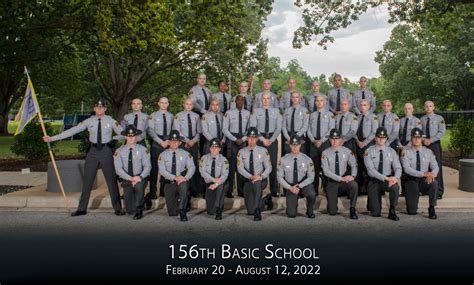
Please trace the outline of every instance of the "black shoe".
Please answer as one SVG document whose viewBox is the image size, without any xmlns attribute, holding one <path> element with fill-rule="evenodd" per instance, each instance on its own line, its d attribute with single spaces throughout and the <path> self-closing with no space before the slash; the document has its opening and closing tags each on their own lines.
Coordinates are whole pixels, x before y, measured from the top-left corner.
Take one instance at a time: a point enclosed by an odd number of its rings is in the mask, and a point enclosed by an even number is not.
<svg viewBox="0 0 474 285">
<path fill-rule="evenodd" d="M 395 209 L 391 208 L 389 211 L 388 219 L 390 219 L 394 221 L 399 221 L 399 218 L 396 213 Z"/>
<path fill-rule="evenodd" d="M 187 216 L 186 211 L 181 210 L 179 214 L 180 214 L 180 221 L 185 222 L 183 221 L 188 221 L 188 220 Z"/>
<path fill-rule="evenodd" d="M 145 210 L 150 210 L 152 207 L 152 202 L 151 198 L 145 198 Z"/>
<path fill-rule="evenodd" d="M 216 212 L 215 220 L 221 220 L 222 218 L 222 209 L 218 208 L 217 207 Z"/>
<path fill-rule="evenodd" d="M 357 216 L 355 208 L 351 207 L 350 210 L 350 219 L 358 219 L 358 214 Z"/>
<path fill-rule="evenodd" d="M 406 214 L 411 215 L 417 215 L 417 212 L 409 212 Z"/>
<path fill-rule="evenodd" d="M 311 213 L 307 212 L 306 215 L 308 218 L 313 219 L 315 218 L 315 216 L 314 212 Z"/>
<path fill-rule="evenodd" d="M 372 214 L 372 217 L 381 217 L 381 214 Z"/>
<path fill-rule="evenodd" d="M 274 206 L 272 199 L 272 195 L 269 194 L 267 195 L 263 198 L 264 204 L 265 205 L 267 206 L 267 210 L 272 210 Z"/>
<path fill-rule="evenodd" d="M 429 218 L 432 219 L 437 219 L 437 215 L 436 215 L 434 207 L 429 207 L 428 212 L 429 210 Z"/>
<path fill-rule="evenodd" d="M 126 212 L 122 210 L 115 210 L 114 214 L 118 216 L 122 216 L 126 214 Z"/>
<path fill-rule="evenodd" d="M 80 210 L 73 212 L 72 211 L 71 216 L 78 216 L 85 215 L 88 213 L 85 211 L 78 211 Z"/>
<path fill-rule="evenodd" d="M 262 217 L 261 216 L 261 212 L 259 208 L 258 208 L 256 209 L 255 210 L 254 217 L 254 221 L 261 221 Z"/>
<path fill-rule="evenodd" d="M 133 220 L 138 220 L 142 218 L 143 216 L 143 215 L 142 211 L 138 211 L 133 217 Z"/>
<path fill-rule="evenodd" d="M 188 198 L 186 208 L 186 212 L 190 211 L 191 209 L 191 196 L 188 196 Z"/>
<path fill-rule="evenodd" d="M 234 195 L 231 193 L 229 191 L 226 195 L 227 198 L 234 198 Z"/>
<path fill-rule="evenodd" d="M 442 194 L 438 194 L 437 199 L 437 200 L 441 200 L 442 198 Z"/>
</svg>

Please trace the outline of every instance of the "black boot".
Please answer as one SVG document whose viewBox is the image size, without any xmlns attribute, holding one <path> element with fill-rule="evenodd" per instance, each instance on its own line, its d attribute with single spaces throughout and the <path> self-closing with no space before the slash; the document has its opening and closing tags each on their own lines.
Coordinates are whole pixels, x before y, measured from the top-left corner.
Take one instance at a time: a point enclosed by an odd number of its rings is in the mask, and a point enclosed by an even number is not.
<svg viewBox="0 0 474 285">
<path fill-rule="evenodd" d="M 77 210 L 77 211 L 71 213 L 71 216 L 78 216 L 85 215 L 88 213 L 85 211 L 81 211 Z"/>
<path fill-rule="evenodd" d="M 356 211 L 354 207 L 351 207 L 350 210 L 350 219 L 358 219 L 358 214 L 357 216 Z"/>
<path fill-rule="evenodd" d="M 394 221 L 399 221 L 399 217 L 398 217 L 394 208 L 392 206 L 389 211 L 388 219 L 390 219 Z"/>
<path fill-rule="evenodd" d="M 307 212 L 306 214 L 308 218 L 313 219 L 315 218 L 315 216 L 314 212 Z"/>
<path fill-rule="evenodd" d="M 220 208 L 216 208 L 216 213 L 215 220 L 221 220 L 222 218 L 222 209 Z"/>
<path fill-rule="evenodd" d="M 254 217 L 254 221 L 261 221 L 262 217 L 261 216 L 261 212 L 260 208 L 256 208 L 255 210 Z"/>
<path fill-rule="evenodd" d="M 152 207 L 152 199 L 148 197 L 146 197 L 145 200 L 145 210 L 150 210 Z"/>
<path fill-rule="evenodd" d="M 272 195 L 271 194 L 267 194 L 266 197 L 263 198 L 264 203 L 267 207 L 267 210 L 272 210 L 274 206 L 272 199 Z"/>
<path fill-rule="evenodd" d="M 121 209 L 122 210 L 116 210 L 115 209 L 114 214 L 118 216 L 122 216 L 126 214 L 126 212 L 125 211 Z"/>
<path fill-rule="evenodd" d="M 191 196 L 188 196 L 188 198 L 186 208 L 186 212 L 190 211 L 191 209 Z"/>
<path fill-rule="evenodd" d="M 143 216 L 143 211 L 141 210 L 137 210 L 137 211 L 133 217 L 133 220 L 138 220 L 142 218 Z"/>
<path fill-rule="evenodd" d="M 432 219 L 437 219 L 437 216 L 435 211 L 434 206 L 430 206 L 428 210 L 429 212 L 429 218 Z"/>
<path fill-rule="evenodd" d="M 187 216 L 186 211 L 182 210 L 180 210 L 180 221 L 185 222 L 183 221 L 188 221 L 188 220 Z"/>
</svg>

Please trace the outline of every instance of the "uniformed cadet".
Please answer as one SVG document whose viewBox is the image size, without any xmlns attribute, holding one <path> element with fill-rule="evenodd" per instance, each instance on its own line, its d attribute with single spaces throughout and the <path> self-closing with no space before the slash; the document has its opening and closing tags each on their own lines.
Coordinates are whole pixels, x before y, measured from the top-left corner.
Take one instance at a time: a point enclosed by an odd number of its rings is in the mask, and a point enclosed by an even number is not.
<svg viewBox="0 0 474 285">
<path fill-rule="evenodd" d="M 368 203 L 370 203 L 368 207 L 373 217 L 380 217 L 382 204 L 381 199 L 382 192 L 388 191 L 389 193 L 390 206 L 388 218 L 395 221 L 399 220 L 395 209 L 398 203 L 399 183 L 402 172 L 402 170 L 398 155 L 395 150 L 385 145 L 388 134 L 385 128 L 379 127 L 376 131 L 375 145 L 370 146 L 365 152 L 364 157 L 364 163 L 367 169 L 370 180 L 368 186 Z"/>
<path fill-rule="evenodd" d="M 270 192 L 273 197 L 279 197 L 279 187 L 277 179 L 277 167 L 278 143 L 277 139 L 281 132 L 282 124 L 282 118 L 279 109 L 271 107 L 271 98 L 269 94 L 263 94 L 261 98 L 262 98 L 263 107 L 255 109 L 251 116 L 251 120 L 250 125 L 257 128 L 260 135 L 258 145 L 266 148 L 269 153 L 272 166 L 272 171 L 270 174 Z"/>
<path fill-rule="evenodd" d="M 367 89 L 368 81 L 368 79 L 364 76 L 362 76 L 359 81 L 360 89 L 353 92 L 352 100 L 353 111 L 356 115 L 360 115 L 361 113 L 360 109 L 360 104 L 361 100 L 367 100 L 369 103 L 369 112 L 373 113 L 375 111 L 376 107 L 376 98 L 374 94 L 371 90 Z"/>
<path fill-rule="evenodd" d="M 321 96 L 322 95 L 326 98 L 326 102 L 327 102 L 327 96 L 324 94 L 320 92 L 320 83 L 317 81 L 313 81 L 312 84 L 312 93 L 306 97 L 305 103 L 305 107 L 309 110 L 310 113 L 314 113 L 312 112 L 316 111 L 316 102 L 317 96 Z M 328 111 L 329 109 L 326 103 L 325 107 Z"/>
<path fill-rule="evenodd" d="M 151 168 L 150 155 L 148 149 L 144 146 L 136 143 L 141 133 L 141 130 L 137 129 L 133 124 L 127 126 L 125 130 L 121 133 L 126 139 L 126 144 L 121 146 L 115 153 L 114 158 L 115 170 L 121 181 L 121 184 L 124 190 L 124 196 L 125 208 L 128 214 L 134 214 L 133 219 L 136 220 L 143 218 L 143 209 L 145 201 L 144 196 L 144 190 L 147 184 L 147 178 L 150 173 Z"/>
<path fill-rule="evenodd" d="M 248 92 L 249 87 L 247 82 L 246 81 L 242 81 L 239 85 L 239 93 L 237 96 L 233 97 L 232 96 L 231 109 L 236 108 L 236 104 L 235 101 L 238 95 L 242 96 L 244 99 L 244 104 L 243 108 L 248 111 L 251 112 L 253 111 L 253 108 L 255 104 L 254 102 L 254 98 L 251 93 L 250 95 Z"/>
<path fill-rule="evenodd" d="M 104 174 L 114 210 L 116 215 L 123 215 L 126 213 L 122 209 L 117 182 L 113 159 L 113 154 L 111 145 L 112 139 L 112 131 L 119 135 L 122 131 L 121 125 L 111 117 L 105 114 L 107 109 L 106 102 L 102 97 L 96 100 L 94 108 L 95 115 L 83 121 L 76 126 L 69 129 L 57 135 L 50 137 L 45 135 L 42 139 L 46 142 L 61 140 L 72 136 L 85 130 L 89 131 L 89 140 L 91 146 L 87 153 L 84 168 L 84 181 L 81 196 L 77 210 L 70 215 L 74 216 L 78 216 L 87 214 L 87 209 L 92 188 L 99 166 Z"/>
<path fill-rule="evenodd" d="M 349 107 L 348 112 L 351 108 L 352 100 L 352 96 L 348 90 L 343 88 L 342 85 L 342 76 L 338 74 L 337 73 L 334 77 L 334 87 L 329 90 L 328 89 L 327 97 L 328 95 L 329 109 L 330 111 L 337 115 L 341 113 L 341 107 L 340 105 L 343 100 L 348 100 Z"/>
<path fill-rule="evenodd" d="M 301 146 L 304 142 L 304 138 L 295 135 L 290 138 L 289 144 L 291 148 L 291 152 L 283 157 L 280 162 L 278 168 L 278 181 L 286 190 L 286 210 L 288 217 L 293 218 L 297 216 L 298 198 L 301 197 L 306 197 L 307 205 L 307 209 L 306 214 L 308 218 L 315 218 L 314 210 L 314 206 L 316 198 L 316 193 L 312 185 L 315 175 L 313 162 L 308 156 L 300 152 Z"/>
<path fill-rule="evenodd" d="M 184 101 L 183 108 L 184 110 L 180 112 L 175 116 L 173 124 L 173 129 L 177 130 L 182 138 L 183 138 L 184 146 L 181 146 L 188 152 L 189 152 L 193 159 L 194 165 L 198 165 L 198 161 L 199 151 L 198 145 L 201 133 L 202 133 L 201 122 L 199 116 L 195 113 L 192 112 L 192 108 L 193 104 L 189 98 Z M 190 188 L 191 196 L 196 197 L 198 193 L 204 193 L 204 189 L 200 182 L 200 175 L 198 171 L 196 171 L 193 176 L 190 182 L 191 187 Z"/>
<path fill-rule="evenodd" d="M 221 144 L 219 139 L 215 138 L 210 141 L 210 153 L 201 157 L 199 166 L 199 170 L 207 186 L 205 196 L 207 213 L 210 215 L 215 215 L 216 220 L 222 220 L 222 213 L 224 205 L 224 185 L 228 177 L 229 169 L 229 161 L 220 153 L 221 149 Z"/>
<path fill-rule="evenodd" d="M 364 154 L 367 148 L 374 144 L 374 140 L 376 131 L 378 127 L 378 123 L 377 116 L 372 113 L 369 109 L 370 102 L 366 99 L 362 99 L 359 103 L 359 107 L 360 113 L 358 117 L 358 126 L 355 140 L 357 149 L 357 153 L 358 173 L 357 180 L 359 187 L 359 195 L 363 193 L 367 193 L 368 177 L 367 170 L 364 163 Z"/>
<path fill-rule="evenodd" d="M 150 206 L 150 199 L 156 199 L 157 197 L 158 157 L 163 151 L 169 147 L 169 135 L 172 129 L 174 117 L 168 110 L 169 104 L 168 98 L 162 97 L 158 100 L 159 110 L 150 115 L 148 121 L 148 135 L 152 138 L 153 142 L 151 146 L 151 167 L 152 167 L 150 175 L 150 192 L 146 195 L 147 204 L 147 208 Z M 160 196 L 164 196 L 164 180 L 160 178 Z"/>
<path fill-rule="evenodd" d="M 218 138 L 221 145 L 225 142 L 225 137 L 223 133 L 223 122 L 224 118 L 223 114 L 219 112 L 219 101 L 217 98 L 213 97 L 210 104 L 210 111 L 205 114 L 201 117 L 202 132 L 206 140 L 205 141 L 203 152 L 205 154 L 209 153 L 210 141 L 214 138 Z"/>
<path fill-rule="evenodd" d="M 142 144 L 140 145 L 146 146 L 145 139 L 146 139 L 148 124 L 148 114 L 141 112 L 142 108 L 142 102 L 139 98 L 134 98 L 131 103 L 132 113 L 126 114 L 123 119 L 121 123 L 122 128 L 124 129 L 131 124 L 141 131 L 141 134 L 137 138 L 137 143 Z"/>
<path fill-rule="evenodd" d="M 446 125 L 443 117 L 434 113 L 435 107 L 433 101 L 426 101 L 424 105 L 425 111 L 426 114 L 421 118 L 421 122 L 423 127 L 423 131 L 426 137 L 423 140 L 423 145 L 430 149 L 434 154 L 436 158 L 437 163 L 439 167 L 439 172 L 437 176 L 438 188 L 438 192 L 437 199 L 442 199 L 444 192 L 444 184 L 442 168 L 442 158 L 441 137 L 445 134 L 446 130 Z"/>
<path fill-rule="evenodd" d="M 275 94 L 271 91 L 271 87 L 272 85 L 271 80 L 267 79 L 266 79 L 262 82 L 262 86 L 263 90 L 255 96 L 255 104 L 254 108 L 261 108 L 262 106 L 262 102 L 261 98 L 264 93 L 266 93 L 270 94 L 272 102 L 271 101 L 271 106 L 275 108 L 279 108 L 279 101 L 276 94 Z"/>
<path fill-rule="evenodd" d="M 189 210 L 189 201 L 188 194 L 189 184 L 195 172 L 195 165 L 193 162 L 192 156 L 185 150 L 179 147 L 184 139 L 177 130 L 172 130 L 170 134 L 170 147 L 166 150 L 162 152 L 158 159 L 159 169 L 159 173 L 165 180 L 165 185 L 164 189 L 167 211 L 170 216 L 177 216 L 179 212 L 181 222 L 182 221 L 188 221 L 186 211 Z"/>
<path fill-rule="evenodd" d="M 199 73 L 196 79 L 197 85 L 193 86 L 189 92 L 189 99 L 191 99 L 193 106 L 192 110 L 199 115 L 199 118 L 209 110 L 210 105 L 210 101 L 212 94 L 210 90 L 205 86 L 206 82 L 206 75 L 202 73 Z M 201 156 L 203 153 L 203 149 L 205 141 L 204 135 L 200 134 L 199 138 L 199 142 L 198 149 Z"/>
<path fill-rule="evenodd" d="M 283 117 L 282 135 L 283 135 L 281 140 L 282 146 L 282 156 L 290 152 L 290 148 L 288 142 L 290 137 L 296 134 L 301 137 L 305 137 L 305 135 L 308 129 L 309 119 L 309 114 L 308 110 L 300 105 L 301 101 L 301 96 L 298 92 L 294 91 L 291 95 L 292 106 L 285 110 Z"/>
<path fill-rule="evenodd" d="M 262 192 L 268 183 L 267 179 L 272 170 L 270 159 L 268 152 L 264 147 L 257 146 L 258 136 L 259 136 L 258 131 L 255 127 L 250 127 L 247 132 L 248 142 L 248 146 L 239 150 L 237 163 L 238 167 L 238 171 L 244 178 L 244 196 L 246 208 L 249 215 L 254 215 L 254 221 L 261 221 L 261 211 L 263 207 Z"/>
<path fill-rule="evenodd" d="M 325 190 L 327 199 L 327 210 L 330 215 L 336 215 L 338 209 L 337 204 L 338 200 L 338 196 L 347 192 L 350 199 L 350 219 L 358 219 L 358 217 L 355 209 L 357 201 L 358 191 L 358 187 L 355 178 L 357 174 L 357 163 L 353 152 L 342 145 L 341 133 L 336 129 L 331 129 L 329 136 L 331 147 L 322 152 L 322 166 L 324 174 L 328 180 L 327 185 Z"/>
<path fill-rule="evenodd" d="M 331 145 L 328 139 L 329 131 L 335 127 L 335 117 L 327 108 L 327 96 L 323 94 L 317 96 L 315 100 L 316 109 L 310 116 L 309 121 L 309 125 L 307 134 L 310 141 L 310 155 L 315 167 L 315 176 L 313 184 L 317 196 L 319 193 L 319 181 L 322 168 L 321 167 L 321 153 Z"/>
<path fill-rule="evenodd" d="M 386 144 L 393 148 L 394 150 L 398 152 L 398 137 L 400 126 L 400 121 L 397 115 L 391 112 L 392 108 L 392 104 L 390 100 L 384 100 L 382 103 L 383 112 L 378 115 L 379 127 L 385 127 L 388 133 L 388 138 Z"/>
<path fill-rule="evenodd" d="M 219 103 L 219 110 L 222 114 L 226 114 L 224 113 L 231 108 L 231 98 L 230 94 L 227 93 L 228 89 L 228 86 L 226 82 L 222 80 L 221 80 L 219 81 L 218 82 L 218 88 L 219 92 L 213 94 L 212 98 L 213 97 L 217 98 Z"/>
<path fill-rule="evenodd" d="M 296 80 L 292 78 L 289 78 L 287 82 L 288 87 L 288 91 L 285 91 L 282 95 L 279 101 L 279 105 L 280 111 L 283 115 L 284 114 L 286 110 L 292 106 L 291 96 L 292 92 L 296 92 Z M 300 105 L 304 107 L 305 107 L 305 100 L 303 96 L 299 93 L 301 98 L 300 99 Z"/>
<path fill-rule="evenodd" d="M 350 108 L 349 101 L 344 98 L 341 102 L 341 106 L 340 113 L 336 117 L 336 123 L 335 128 L 339 130 L 341 134 L 342 138 L 343 145 L 348 148 L 354 153 L 356 153 L 356 145 L 355 140 L 359 123 L 357 117 L 354 113 L 348 111 Z"/>
<path fill-rule="evenodd" d="M 416 118 L 418 117 L 413 116 L 414 108 L 412 104 L 407 102 L 404 106 L 404 112 L 405 116 L 404 117 L 400 119 L 399 140 L 399 148 L 402 149 L 411 141 L 411 130 L 414 128 L 422 128 L 420 119 Z"/>
<path fill-rule="evenodd" d="M 430 219 L 437 219 L 437 216 L 435 212 L 435 207 L 437 203 L 437 199 L 438 185 L 437 176 L 439 172 L 439 168 L 435 156 L 431 150 L 422 145 L 422 140 L 423 134 L 422 130 L 418 128 L 413 128 L 411 134 L 411 144 L 406 146 L 401 155 L 401 161 L 405 175 L 406 201 L 407 211 L 409 215 L 417 215 L 419 196 L 420 191 L 429 193 L 429 207 L 428 211 Z"/>
<path fill-rule="evenodd" d="M 236 108 L 227 111 L 224 117 L 224 122 L 223 131 L 226 138 L 226 149 L 230 164 L 227 195 L 229 198 L 233 197 L 234 174 L 236 174 L 237 164 L 237 154 L 240 149 L 244 147 L 247 140 L 246 134 L 250 121 L 250 111 L 243 109 L 244 101 L 244 96 L 236 95 Z M 236 177 L 237 183 L 237 192 L 239 196 L 243 197 L 243 178 L 237 173 Z"/>
</svg>

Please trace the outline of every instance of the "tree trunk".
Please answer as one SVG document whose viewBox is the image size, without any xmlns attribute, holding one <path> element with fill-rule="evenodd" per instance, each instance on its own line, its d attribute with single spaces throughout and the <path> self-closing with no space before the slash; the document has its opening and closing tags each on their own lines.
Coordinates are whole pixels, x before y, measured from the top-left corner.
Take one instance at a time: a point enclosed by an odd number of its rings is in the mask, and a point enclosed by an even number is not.
<svg viewBox="0 0 474 285">
<path fill-rule="evenodd" d="M 0 135 L 8 135 L 8 115 L 13 104 L 17 101 L 19 97 L 14 95 L 16 95 L 15 92 L 20 80 L 15 81 L 10 78 L 5 78 L 2 80 L 0 80 Z"/>
</svg>

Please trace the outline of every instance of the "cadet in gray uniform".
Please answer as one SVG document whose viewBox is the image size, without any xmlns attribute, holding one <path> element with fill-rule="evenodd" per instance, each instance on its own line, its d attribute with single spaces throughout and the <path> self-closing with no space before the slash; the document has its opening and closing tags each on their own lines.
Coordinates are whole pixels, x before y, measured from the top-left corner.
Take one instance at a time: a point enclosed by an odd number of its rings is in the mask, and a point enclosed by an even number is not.
<svg viewBox="0 0 474 285">
<path fill-rule="evenodd" d="M 412 104 L 407 102 L 404 106 L 404 111 L 405 115 L 404 117 L 400 119 L 399 140 L 399 149 L 403 149 L 411 140 L 411 130 L 415 128 L 422 128 L 420 119 L 416 118 L 418 117 L 413 116 L 414 108 Z"/>
<path fill-rule="evenodd" d="M 400 125 L 400 121 L 397 115 L 391 112 L 392 108 L 392 104 L 390 100 L 384 100 L 382 103 L 383 112 L 378 115 L 379 127 L 385 127 L 389 135 L 386 144 L 393 148 L 394 150 L 398 152 L 398 137 Z"/>
<path fill-rule="evenodd" d="M 312 185 L 315 175 L 313 162 L 308 156 L 300 152 L 301 144 L 304 143 L 304 139 L 294 134 L 290 139 L 289 143 L 291 148 L 291 153 L 287 154 L 281 160 L 278 167 L 278 181 L 286 190 L 286 210 L 288 217 L 293 218 L 297 216 L 298 198 L 301 197 L 306 197 L 307 203 L 307 209 L 306 214 L 308 218 L 315 218 L 314 210 L 314 206 L 316 198 L 316 193 Z"/>
<path fill-rule="evenodd" d="M 377 117 L 373 113 L 369 111 L 369 101 L 365 99 L 362 99 L 359 104 L 360 113 L 358 117 L 358 127 L 355 138 L 357 149 L 357 153 L 358 173 L 357 180 L 359 187 L 359 195 L 363 193 L 367 193 L 368 177 L 367 170 L 364 163 L 364 154 L 367 148 L 374 144 L 374 140 L 376 131 L 378 127 L 378 122 Z"/>
<path fill-rule="evenodd" d="M 184 101 L 183 108 L 184 110 L 180 112 L 175 116 L 173 124 L 173 128 L 178 131 L 183 139 L 184 144 L 183 149 L 190 153 L 193 159 L 194 165 L 198 165 L 198 161 L 199 151 L 198 145 L 201 133 L 202 133 L 201 122 L 199 116 L 195 113 L 192 112 L 192 108 L 193 104 L 189 98 Z M 190 182 L 191 188 L 191 196 L 196 197 L 198 193 L 204 193 L 204 190 L 200 182 L 200 175 L 198 171 L 196 171 L 193 176 Z"/>
<path fill-rule="evenodd" d="M 282 145 L 282 156 L 290 152 L 290 148 L 287 142 L 290 138 L 292 136 L 296 134 L 301 137 L 304 137 L 308 129 L 309 119 L 309 114 L 308 110 L 300 105 L 301 101 L 301 96 L 298 92 L 294 91 L 291 95 L 292 105 L 290 108 L 286 109 L 283 118 L 282 137 L 281 141 Z"/>
<path fill-rule="evenodd" d="M 144 194 L 144 190 L 147 184 L 147 178 L 151 170 L 150 155 L 148 149 L 142 145 L 137 144 L 138 137 L 142 132 L 132 124 L 127 126 L 125 130 L 121 134 L 126 137 L 126 144 L 121 146 L 115 153 L 114 158 L 115 169 L 124 190 L 124 200 L 127 213 L 134 214 L 133 219 L 136 220 L 143 218 Z"/>
<path fill-rule="evenodd" d="M 441 137 L 445 134 L 446 130 L 446 125 L 443 117 L 434 113 L 435 107 L 433 101 L 426 101 L 424 105 L 425 110 L 426 114 L 421 119 L 422 124 L 425 137 L 423 140 L 423 145 L 425 146 L 433 152 L 436 158 L 437 163 L 439 167 L 439 172 L 437 176 L 438 188 L 438 192 L 437 199 L 442 199 L 444 192 L 444 184 L 442 168 L 442 158 Z"/>
<path fill-rule="evenodd" d="M 355 178 L 357 174 L 357 164 L 354 154 L 347 148 L 342 145 L 341 133 L 336 129 L 331 129 L 329 136 L 331 147 L 322 152 L 322 166 L 324 174 L 328 180 L 327 185 L 325 190 L 327 199 L 327 210 L 330 215 L 336 215 L 338 209 L 337 204 L 339 195 L 348 192 L 350 200 L 350 219 L 358 219 L 355 208 L 356 207 L 358 192 L 358 187 Z"/>
<path fill-rule="evenodd" d="M 181 141 L 184 139 L 176 129 L 170 132 L 170 147 L 166 150 L 162 152 L 158 159 L 159 169 L 159 173 L 165 180 L 165 188 L 164 186 L 165 197 L 168 214 L 171 216 L 177 216 L 179 211 L 180 221 L 188 221 L 186 213 L 188 205 L 188 196 L 189 182 L 193 176 L 195 171 L 195 166 L 191 154 L 181 148 L 180 149 Z"/>
<path fill-rule="evenodd" d="M 336 127 L 340 132 L 342 137 L 343 145 L 348 148 L 354 153 L 356 153 L 356 145 L 355 140 L 359 122 L 358 121 L 357 116 L 353 113 L 348 111 L 350 108 L 349 101 L 344 98 L 341 102 L 341 109 L 340 113 L 336 117 Z"/>
<path fill-rule="evenodd" d="M 210 215 L 215 215 L 216 220 L 222 220 L 222 213 L 224 205 L 224 184 L 228 178 L 229 168 L 229 161 L 220 153 L 221 149 L 221 145 L 219 139 L 215 138 L 210 141 L 210 153 L 201 157 L 199 166 L 199 170 L 207 186 L 205 196 L 207 213 Z"/>
<path fill-rule="evenodd" d="M 223 114 L 228 111 L 231 107 L 231 98 L 230 94 L 227 93 L 228 89 L 227 83 L 225 81 L 221 80 L 218 83 L 218 88 L 219 92 L 212 94 L 214 95 L 210 98 L 214 97 L 218 99 L 219 105 L 219 111 Z"/>
<path fill-rule="evenodd" d="M 210 104 L 210 111 L 205 114 L 201 117 L 202 132 L 206 140 L 205 141 L 203 152 L 205 154 L 209 153 L 210 141 L 214 138 L 218 138 L 221 145 L 225 142 L 225 138 L 223 132 L 223 124 L 224 118 L 223 114 L 219 112 L 219 102 L 217 98 L 213 97 Z"/>
<path fill-rule="evenodd" d="M 360 87 L 360 89 L 355 91 L 354 92 L 352 97 L 353 101 L 352 100 L 353 111 L 356 115 L 360 115 L 361 113 L 360 108 L 359 110 L 361 100 L 367 100 L 369 103 L 369 112 L 373 113 L 375 111 L 376 105 L 376 98 L 374 94 L 371 90 L 367 89 L 368 79 L 364 76 L 362 76 L 359 81 Z"/>
<path fill-rule="evenodd" d="M 319 193 L 319 178 L 322 169 L 321 164 L 321 153 L 330 146 L 328 138 L 330 129 L 335 128 L 335 116 L 326 108 L 326 95 L 318 95 L 315 100 L 316 107 L 316 111 L 311 114 L 309 120 L 309 125 L 307 134 L 311 143 L 310 148 L 310 156 L 315 166 L 315 176 L 313 185 L 317 196 Z"/>
<path fill-rule="evenodd" d="M 148 114 L 141 112 L 142 108 L 142 102 L 139 98 L 134 98 L 131 103 L 132 113 L 126 114 L 123 119 L 121 123 L 122 128 L 125 129 L 129 125 L 133 125 L 142 132 L 137 138 L 137 143 L 142 144 L 140 145 L 146 146 L 145 139 L 146 139 L 148 124 Z"/>
<path fill-rule="evenodd" d="M 72 136 L 85 130 L 89 131 L 89 140 L 91 146 L 87 153 L 84 168 L 84 182 L 81 196 L 77 210 L 70 215 L 75 216 L 85 215 L 87 211 L 90 195 L 99 165 L 105 177 L 115 214 L 120 216 L 126 214 L 122 210 L 113 158 L 113 154 L 111 146 L 112 136 L 112 131 L 119 135 L 122 131 L 120 125 L 111 117 L 105 114 L 107 109 L 105 100 L 101 98 L 96 100 L 94 108 L 95 114 L 77 125 L 53 137 L 45 136 L 42 138 L 46 142 L 61 140 Z"/>
<path fill-rule="evenodd" d="M 371 203 L 368 207 L 371 211 L 373 217 L 380 217 L 381 213 L 381 196 L 382 192 L 388 191 L 389 193 L 390 206 L 388 218 L 395 221 L 399 220 L 395 209 L 398 203 L 399 183 L 402 172 L 402 170 L 398 155 L 394 149 L 384 145 L 388 136 L 386 129 L 380 126 L 376 131 L 376 144 L 370 147 L 365 151 L 364 158 L 364 162 L 367 169 L 370 180 L 368 186 L 368 192 L 369 198 L 368 203 Z"/>
<path fill-rule="evenodd" d="M 280 98 L 279 103 L 280 112 L 283 114 L 285 113 L 286 109 L 290 108 L 292 105 L 291 97 L 291 93 L 296 91 L 296 80 L 292 78 L 289 78 L 287 82 L 288 87 L 288 91 L 285 91 Z M 304 100 L 302 97 L 300 100 L 300 105 L 304 106 Z"/>
<path fill-rule="evenodd" d="M 262 103 L 261 98 L 264 93 L 266 93 L 270 94 L 272 102 L 271 103 L 272 107 L 277 108 L 279 108 L 279 101 L 276 94 L 275 94 L 271 91 L 271 87 L 272 85 L 271 80 L 267 79 L 265 79 L 262 84 L 262 88 L 263 88 L 262 92 L 258 93 L 255 97 L 255 104 L 254 108 L 260 108 L 262 107 Z"/>
<path fill-rule="evenodd" d="M 151 199 L 156 199 L 157 197 L 158 157 L 163 151 L 169 147 L 169 135 L 172 129 L 174 117 L 168 110 L 169 103 L 167 97 L 161 97 L 158 103 L 160 109 L 150 115 L 148 121 L 148 135 L 152 138 L 153 142 L 151 146 L 151 165 L 152 167 L 150 175 L 150 192 L 146 195 L 147 207 L 148 209 L 151 205 Z M 160 196 L 164 196 L 164 180 L 160 178 Z"/>
<path fill-rule="evenodd" d="M 421 145 L 423 134 L 422 130 L 418 128 L 413 128 L 411 134 L 411 145 L 407 145 L 401 155 L 401 162 L 406 175 L 405 180 L 406 201 L 407 211 L 409 215 L 417 215 L 419 196 L 420 191 L 427 191 L 429 195 L 429 208 L 428 210 L 430 219 L 438 219 L 434 208 L 437 202 L 438 182 L 436 178 L 439 172 L 439 168 L 435 156 L 431 150 Z"/>
<path fill-rule="evenodd" d="M 237 163 L 238 171 L 244 178 L 244 196 L 246 208 L 249 215 L 254 215 L 254 221 L 261 221 L 261 211 L 263 207 L 262 192 L 268 183 L 267 179 L 272 170 L 270 159 L 268 152 L 264 147 L 257 146 L 258 136 L 259 136 L 258 131 L 255 127 L 250 127 L 247 132 L 248 142 L 248 146 L 240 150 L 239 150 Z"/>
<path fill-rule="evenodd" d="M 263 94 L 261 98 L 263 102 L 263 108 L 259 108 L 255 109 L 251 116 L 251 120 L 250 125 L 257 128 L 260 134 L 258 145 L 266 148 L 269 153 L 272 166 L 272 171 L 270 174 L 270 191 L 273 197 L 279 197 L 279 187 L 277 179 L 277 165 L 278 143 L 277 139 L 281 132 L 282 124 L 282 117 L 278 109 L 271 107 L 271 98 L 269 94 Z"/>
<path fill-rule="evenodd" d="M 240 149 L 244 147 L 247 139 L 246 134 L 250 121 L 250 111 L 243 109 L 244 101 L 243 96 L 237 95 L 236 98 L 236 108 L 229 110 L 224 117 L 224 122 L 223 131 L 226 138 L 227 158 L 228 156 L 230 164 L 227 194 L 229 198 L 233 197 L 234 175 L 236 173 L 237 165 L 237 154 Z M 237 172 L 237 192 L 239 196 L 243 197 L 243 179 Z"/>
<path fill-rule="evenodd" d="M 239 86 L 239 92 L 240 92 L 237 96 L 233 97 L 232 96 L 231 109 L 236 108 L 236 104 L 235 101 L 238 95 L 242 96 L 244 99 L 244 104 L 243 108 L 248 111 L 251 112 L 253 111 L 253 108 L 255 104 L 253 96 L 250 94 L 248 94 L 248 88 L 249 90 L 248 84 L 246 81 L 242 81 Z"/>
<path fill-rule="evenodd" d="M 317 96 L 324 96 L 326 102 L 327 104 L 327 96 L 319 91 L 320 89 L 320 83 L 317 81 L 313 81 L 312 86 L 312 94 L 308 95 L 306 98 L 306 103 L 305 107 L 309 110 L 310 113 L 314 113 L 312 112 L 316 111 L 316 102 Z M 328 107 L 326 103 L 325 107 L 328 111 L 329 109 Z"/>
<path fill-rule="evenodd" d="M 348 111 L 351 109 L 352 97 L 350 93 L 347 89 L 342 88 L 342 76 L 338 74 L 337 73 L 334 77 L 334 87 L 329 90 L 327 94 L 328 98 L 329 106 L 329 110 L 335 114 L 336 115 L 340 114 L 342 111 L 341 112 L 341 107 L 340 105 L 343 100 L 347 100 L 349 105 Z"/>
</svg>

